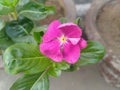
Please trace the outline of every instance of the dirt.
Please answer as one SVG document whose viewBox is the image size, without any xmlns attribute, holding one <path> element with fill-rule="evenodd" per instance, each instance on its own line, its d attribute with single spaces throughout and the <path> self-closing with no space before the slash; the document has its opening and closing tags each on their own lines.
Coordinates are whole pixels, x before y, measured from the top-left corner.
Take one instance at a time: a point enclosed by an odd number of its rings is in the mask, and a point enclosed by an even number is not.
<svg viewBox="0 0 120 90">
<path fill-rule="evenodd" d="M 58 1 L 59 0 L 47 0 L 46 3 L 47 6 L 54 6 L 55 8 L 55 14 L 53 15 L 48 15 L 47 18 L 43 19 L 40 23 L 41 25 L 48 24 L 54 20 L 61 18 L 59 17 L 64 17 L 65 16 L 64 13 L 65 12 L 62 6 Z"/>
<path fill-rule="evenodd" d="M 117 54 L 115 55 L 120 55 L 120 3 L 116 2 L 116 0 L 114 1 L 108 3 L 110 4 L 106 4 L 99 13 L 99 15 L 97 19 L 97 25 L 100 33 L 102 37 L 105 41 L 107 43 L 108 47 L 110 47 L 113 53 Z"/>
</svg>

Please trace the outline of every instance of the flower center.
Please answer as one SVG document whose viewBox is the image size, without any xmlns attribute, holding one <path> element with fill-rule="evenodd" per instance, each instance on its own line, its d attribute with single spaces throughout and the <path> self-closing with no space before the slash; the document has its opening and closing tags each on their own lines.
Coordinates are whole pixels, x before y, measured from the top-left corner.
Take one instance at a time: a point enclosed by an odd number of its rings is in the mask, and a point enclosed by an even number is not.
<svg viewBox="0 0 120 90">
<path fill-rule="evenodd" d="M 59 40 L 60 40 L 61 43 L 65 43 L 67 40 L 67 39 L 64 35 L 62 36 L 61 36 Z"/>
</svg>

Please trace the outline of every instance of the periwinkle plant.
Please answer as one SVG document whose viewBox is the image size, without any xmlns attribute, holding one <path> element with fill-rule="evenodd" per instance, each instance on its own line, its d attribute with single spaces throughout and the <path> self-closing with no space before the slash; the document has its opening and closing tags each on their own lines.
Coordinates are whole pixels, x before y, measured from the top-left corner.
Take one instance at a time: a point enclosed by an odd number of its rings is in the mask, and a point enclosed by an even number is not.
<svg viewBox="0 0 120 90">
<path fill-rule="evenodd" d="M 5 17 L 0 19 L 0 48 L 2 52 L 4 67 L 6 72 L 12 74 L 17 74 L 22 73 L 22 76 L 17 80 L 15 82 L 10 88 L 10 90 L 49 90 L 49 76 L 58 77 L 60 76 L 62 71 L 72 71 L 79 68 L 81 66 L 83 66 L 96 63 L 102 59 L 105 53 L 105 49 L 104 48 L 99 42 L 91 41 L 87 41 L 82 38 L 82 29 L 77 25 L 77 21 L 76 23 L 68 22 L 64 23 L 57 20 L 52 22 L 48 27 L 46 32 L 45 33 L 46 27 L 40 26 L 35 26 L 34 21 L 43 19 L 50 14 L 54 14 L 55 8 L 52 6 L 48 6 L 44 5 L 44 0 L 0 0 L 0 15 Z"/>
</svg>

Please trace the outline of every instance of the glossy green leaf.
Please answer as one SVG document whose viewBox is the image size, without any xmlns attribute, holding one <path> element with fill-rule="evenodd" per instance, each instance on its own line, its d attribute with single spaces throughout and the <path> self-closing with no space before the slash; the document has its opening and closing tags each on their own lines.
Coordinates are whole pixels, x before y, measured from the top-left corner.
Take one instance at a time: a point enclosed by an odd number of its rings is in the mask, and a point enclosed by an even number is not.
<svg viewBox="0 0 120 90">
<path fill-rule="evenodd" d="M 30 33 L 34 26 L 33 20 L 32 22 L 30 19 L 29 19 L 25 17 L 18 17 L 18 24 L 19 24 L 24 27 L 27 31 L 29 33 Z"/>
<path fill-rule="evenodd" d="M 46 26 L 42 26 L 40 27 L 35 27 L 32 31 L 31 33 L 33 34 L 34 38 L 37 42 L 38 43 L 40 43 L 42 41 L 42 37 L 47 28 Z"/>
<path fill-rule="evenodd" d="M 103 59 L 103 58 L 105 54 L 105 49 L 103 45 L 102 45 L 98 42 L 89 41 L 88 44 L 87 48 L 83 49 L 81 52 L 80 60 L 75 64 L 78 66 L 82 66 L 90 64 L 94 64 L 98 62 Z"/>
<path fill-rule="evenodd" d="M 37 43 L 33 36 L 29 35 L 25 36 L 12 39 L 15 43 L 32 43 L 36 45 L 37 45 Z"/>
<path fill-rule="evenodd" d="M 38 42 L 36 43 L 40 43 L 42 41 L 42 37 L 44 33 L 45 32 L 40 31 L 42 32 L 34 32 L 34 39 Z"/>
<path fill-rule="evenodd" d="M 32 20 L 39 20 L 44 19 L 47 15 L 52 14 L 53 14 L 55 9 L 53 8 L 55 7 L 49 6 L 45 6 L 42 4 L 40 4 L 35 2 L 31 2 L 25 5 L 19 10 L 18 9 L 19 15 L 20 15 L 24 16 Z"/>
<path fill-rule="evenodd" d="M 7 23 L 5 27 L 6 34 L 12 39 L 14 39 L 28 35 L 29 35 L 29 34 L 32 30 L 33 26 L 33 22 L 30 20 L 26 18 L 18 18 L 18 20 L 15 20 Z"/>
<path fill-rule="evenodd" d="M 0 30 L 0 49 L 4 50 L 5 49 L 11 45 L 14 44 L 12 40 L 6 35 L 4 29 Z"/>
<path fill-rule="evenodd" d="M 5 69 L 8 73 L 15 74 L 19 73 L 20 72 L 29 73 L 27 74 L 31 73 L 30 74 L 41 72 L 45 70 L 47 66 L 48 67 L 51 63 L 51 60 L 41 54 L 39 50 L 39 47 L 33 44 L 19 43 L 17 44 L 15 44 L 6 49 L 6 50 L 3 55 L 3 59 L 5 67 Z"/>
<path fill-rule="evenodd" d="M 14 83 L 10 89 L 11 90 L 49 90 L 49 80 L 47 75 L 43 75 L 43 73 L 39 73 L 37 74 L 29 75 L 25 75 L 20 78 Z"/>
</svg>

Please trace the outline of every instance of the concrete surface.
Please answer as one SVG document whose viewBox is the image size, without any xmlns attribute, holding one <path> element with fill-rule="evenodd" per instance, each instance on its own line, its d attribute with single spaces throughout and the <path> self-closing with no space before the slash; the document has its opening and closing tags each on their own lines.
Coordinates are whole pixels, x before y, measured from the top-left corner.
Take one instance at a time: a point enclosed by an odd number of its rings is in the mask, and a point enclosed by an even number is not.
<svg viewBox="0 0 120 90">
<path fill-rule="evenodd" d="M 64 72 L 60 78 L 50 78 L 50 90 L 120 90 L 120 88 L 117 88 L 113 87 L 106 83 L 100 73 L 97 65 L 89 65 L 91 66 L 83 67 L 78 71 L 72 72 Z M 16 75 L 16 77 L 8 75 L 5 73 L 3 72 L 5 71 L 0 71 L 0 90 L 9 90 L 8 88 L 11 86 L 11 82 L 12 84 L 13 82 L 17 77 Z"/>
</svg>

